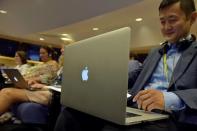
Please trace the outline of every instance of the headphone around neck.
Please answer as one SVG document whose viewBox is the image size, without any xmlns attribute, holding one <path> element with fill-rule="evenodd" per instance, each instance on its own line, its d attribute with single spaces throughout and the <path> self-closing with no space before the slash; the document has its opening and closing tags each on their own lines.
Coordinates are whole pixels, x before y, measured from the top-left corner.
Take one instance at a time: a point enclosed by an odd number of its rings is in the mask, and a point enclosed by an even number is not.
<svg viewBox="0 0 197 131">
<path fill-rule="evenodd" d="M 190 38 L 184 38 L 178 41 L 176 44 L 179 51 L 182 51 L 188 48 L 191 44 L 192 43 L 196 40 L 195 34 L 194 36 L 192 33 Z M 168 41 L 165 41 L 162 45 L 162 47 L 159 52 L 162 54 L 168 53 L 167 52 L 170 48 L 169 43 L 168 45 Z"/>
</svg>

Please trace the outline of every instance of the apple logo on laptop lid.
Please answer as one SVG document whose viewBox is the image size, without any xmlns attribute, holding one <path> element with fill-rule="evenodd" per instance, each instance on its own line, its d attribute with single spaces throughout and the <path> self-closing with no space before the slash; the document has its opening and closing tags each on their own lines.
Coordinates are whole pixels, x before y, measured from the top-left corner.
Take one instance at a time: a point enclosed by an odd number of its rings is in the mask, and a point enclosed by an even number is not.
<svg viewBox="0 0 197 131">
<path fill-rule="evenodd" d="M 18 82 L 18 80 L 15 76 L 14 79 L 14 81 Z"/>
<path fill-rule="evenodd" d="M 81 74 L 81 78 L 83 82 L 87 82 L 89 78 L 88 73 L 89 71 L 87 66 L 86 66 L 82 69 Z"/>
</svg>

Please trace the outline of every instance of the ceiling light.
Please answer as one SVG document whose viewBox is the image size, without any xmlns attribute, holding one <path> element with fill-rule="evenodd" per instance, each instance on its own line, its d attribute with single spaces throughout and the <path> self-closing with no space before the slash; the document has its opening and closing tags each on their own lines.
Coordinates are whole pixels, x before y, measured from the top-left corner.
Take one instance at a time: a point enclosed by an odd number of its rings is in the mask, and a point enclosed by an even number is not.
<svg viewBox="0 0 197 131">
<path fill-rule="evenodd" d="M 98 28 L 93 28 L 92 30 L 96 31 L 100 29 Z"/>
<path fill-rule="evenodd" d="M 72 41 L 72 39 L 64 37 L 59 38 L 64 41 Z"/>
<path fill-rule="evenodd" d="M 61 34 L 61 35 L 66 37 L 70 35 L 67 34 Z"/>
<path fill-rule="evenodd" d="M 0 10 L 0 13 L 3 14 L 7 14 L 7 11 L 3 10 Z"/>
<path fill-rule="evenodd" d="M 39 38 L 40 41 L 44 41 L 46 39 L 42 38 Z"/>
<path fill-rule="evenodd" d="M 139 22 L 143 20 L 142 18 L 136 18 L 136 21 Z"/>
</svg>

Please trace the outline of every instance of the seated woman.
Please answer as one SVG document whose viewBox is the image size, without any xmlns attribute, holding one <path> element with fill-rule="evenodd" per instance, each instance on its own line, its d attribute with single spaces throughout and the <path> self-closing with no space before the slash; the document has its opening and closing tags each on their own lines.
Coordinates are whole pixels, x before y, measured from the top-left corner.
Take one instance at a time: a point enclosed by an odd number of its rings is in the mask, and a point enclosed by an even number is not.
<svg viewBox="0 0 197 131">
<path fill-rule="evenodd" d="M 39 103 L 44 105 L 48 105 L 51 98 L 51 92 L 48 90 L 44 89 L 38 89 L 33 91 L 28 89 L 24 89 L 24 87 L 20 87 L 22 88 L 5 88 L 0 91 L 0 114 L 2 114 L 7 111 L 8 111 L 11 106 L 16 103 L 28 102 L 32 102 Z M 58 65 L 56 61 L 52 60 L 52 53 L 53 53 L 51 49 L 47 47 L 41 47 L 40 50 L 40 55 L 41 61 L 44 63 L 35 66 L 28 69 L 26 74 L 24 74 L 24 75 L 28 82 L 32 84 L 36 82 L 38 82 L 48 84 L 56 77 L 56 73 L 58 69 Z"/>
<path fill-rule="evenodd" d="M 15 68 L 19 70 L 19 72 L 23 75 L 26 73 L 27 69 L 31 67 L 27 62 L 27 57 L 25 52 L 23 51 L 17 51 L 15 54 L 15 63 L 17 64 Z"/>
<path fill-rule="evenodd" d="M 52 81 L 56 75 L 56 73 L 59 68 L 58 64 L 57 63 L 54 59 L 54 52 L 51 48 L 43 46 L 40 49 L 40 59 L 42 62 L 42 63 L 32 67 L 27 70 L 26 74 L 24 74 L 24 76 L 31 85 L 33 82 L 37 82 L 46 84 L 50 84 L 51 83 L 51 79 Z"/>
<path fill-rule="evenodd" d="M 56 75 L 56 79 L 55 77 L 54 80 L 49 84 L 53 86 L 53 85 L 57 86 L 58 84 L 60 87 L 61 83 L 62 75 L 63 71 L 64 57 L 64 45 L 62 45 L 61 48 L 61 54 L 58 61 L 59 65 L 59 69 L 56 73 L 57 77 Z M 47 84 L 36 82 L 33 83 L 31 87 L 36 89 L 40 89 L 45 87 L 46 85 Z"/>
</svg>

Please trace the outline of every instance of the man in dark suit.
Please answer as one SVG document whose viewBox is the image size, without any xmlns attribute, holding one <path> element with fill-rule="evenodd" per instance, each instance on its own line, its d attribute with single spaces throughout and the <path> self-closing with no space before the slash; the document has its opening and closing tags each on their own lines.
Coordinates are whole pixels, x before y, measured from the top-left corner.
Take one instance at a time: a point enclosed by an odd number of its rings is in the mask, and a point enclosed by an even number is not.
<svg viewBox="0 0 197 131">
<path fill-rule="evenodd" d="M 133 98 L 133 102 L 137 102 L 138 108 L 145 110 L 151 111 L 155 109 L 165 110 L 174 114 L 178 114 L 179 121 L 184 122 L 193 123 L 197 124 L 197 116 L 195 121 L 193 121 L 194 117 L 193 114 L 189 119 L 190 113 L 197 114 L 195 110 L 197 109 L 197 48 L 197 44 L 195 40 L 195 36 L 191 35 L 190 32 L 191 25 L 195 22 L 196 17 L 195 6 L 193 0 L 163 0 L 160 5 L 159 9 L 159 13 L 161 26 L 161 31 L 163 35 L 166 40 L 160 48 L 156 49 L 149 54 L 137 79 L 134 85 L 131 90 L 131 94 L 136 97 Z"/>
<path fill-rule="evenodd" d="M 95 128 L 105 130 L 140 130 L 143 126 L 144 130 L 181 130 L 176 128 L 177 124 L 182 123 L 188 123 L 193 125 L 197 124 L 197 44 L 196 40 L 194 36 L 190 34 L 190 29 L 193 23 L 195 22 L 197 15 L 194 2 L 193 0 L 162 0 L 159 7 L 159 14 L 161 26 L 161 31 L 163 35 L 166 40 L 161 46 L 162 47 L 152 50 L 143 64 L 142 68 L 138 70 L 135 74 L 129 75 L 129 82 L 135 81 L 134 86 L 133 83 L 129 83 L 129 85 L 133 85 L 129 91 L 132 97 L 128 103 L 130 105 L 137 105 L 138 108 L 149 111 L 153 111 L 157 110 L 164 111 L 170 113 L 172 117 L 179 121 L 175 124 L 172 119 L 163 121 L 156 124 L 152 125 L 150 123 L 138 126 L 123 127 L 108 123 L 98 119 L 76 111 L 74 111 L 71 109 L 66 109 L 61 113 L 56 126 L 55 130 L 84 130 L 91 129 Z M 164 125 L 166 126 L 157 126 L 160 124 Z"/>
</svg>

